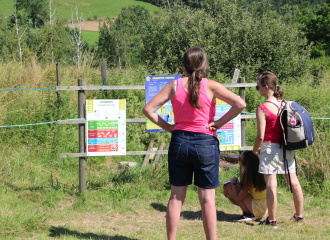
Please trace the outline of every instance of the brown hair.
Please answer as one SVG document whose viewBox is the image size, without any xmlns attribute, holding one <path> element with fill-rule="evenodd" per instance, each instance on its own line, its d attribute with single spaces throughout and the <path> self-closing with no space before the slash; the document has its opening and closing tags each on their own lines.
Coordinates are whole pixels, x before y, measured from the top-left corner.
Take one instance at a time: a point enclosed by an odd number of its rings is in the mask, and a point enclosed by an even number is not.
<svg viewBox="0 0 330 240">
<path fill-rule="evenodd" d="M 274 92 L 273 96 L 279 100 L 281 100 L 283 96 L 283 89 L 279 86 L 277 84 L 277 78 L 275 74 L 269 71 L 266 72 L 261 74 L 257 77 L 257 82 L 258 82 L 263 86 L 267 86 L 274 91 Z"/>
<path fill-rule="evenodd" d="M 206 69 L 208 66 L 208 60 L 205 51 L 201 48 L 196 46 L 196 47 L 189 48 L 184 54 L 183 58 L 182 63 L 186 70 L 190 75 L 188 77 L 188 90 L 190 94 L 189 98 L 189 102 L 191 106 L 198 108 L 199 109 L 204 107 L 199 104 L 199 90 L 201 82 L 203 78 L 203 74 Z"/>
<path fill-rule="evenodd" d="M 266 189 L 266 182 L 265 182 L 263 174 L 258 173 L 259 165 L 259 157 L 256 155 L 251 151 L 245 151 L 242 153 L 243 157 L 243 161 L 240 162 L 245 166 L 242 176 L 240 185 L 243 190 L 246 187 L 250 189 L 252 187 L 256 188 L 257 193 Z"/>
</svg>

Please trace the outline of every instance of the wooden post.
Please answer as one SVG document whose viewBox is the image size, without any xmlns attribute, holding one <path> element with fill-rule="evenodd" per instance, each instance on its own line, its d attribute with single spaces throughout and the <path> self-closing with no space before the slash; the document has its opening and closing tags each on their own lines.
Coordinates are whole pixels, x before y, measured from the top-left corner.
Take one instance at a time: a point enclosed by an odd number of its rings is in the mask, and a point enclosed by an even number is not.
<svg viewBox="0 0 330 240">
<path fill-rule="evenodd" d="M 106 61 L 102 61 L 101 64 L 101 72 L 102 82 L 103 86 L 107 86 L 107 68 Z M 105 89 L 105 96 L 107 99 L 107 92 Z"/>
<path fill-rule="evenodd" d="M 143 166 L 148 166 L 149 164 L 149 160 L 150 154 L 146 154 L 144 160 L 144 161 L 142 165 Z M 148 150 L 146 151 L 151 151 L 154 143 L 154 139 L 151 139 L 150 144 L 149 142 Z"/>
<path fill-rule="evenodd" d="M 241 119 L 241 146 L 244 147 L 246 146 L 246 124 L 245 119 Z M 239 95 L 245 102 L 245 87 L 239 87 Z M 239 83 L 245 83 L 245 77 L 241 77 L 240 79 L 239 77 Z M 243 170 L 240 166 L 240 177 L 241 179 L 242 175 Z M 243 115 L 245 115 L 245 113 L 240 113 Z M 242 110 L 245 111 L 245 109 Z M 241 150 L 240 154 L 242 152 Z"/>
<path fill-rule="evenodd" d="M 153 167 L 155 168 L 156 167 L 158 163 L 160 158 L 161 158 L 162 154 L 157 154 L 155 159 L 153 163 Z M 159 150 L 163 150 L 165 146 L 165 142 L 162 142 L 160 146 Z"/>
<path fill-rule="evenodd" d="M 86 162 L 85 157 L 79 157 L 79 185 L 80 193 L 82 196 L 86 196 Z M 85 118 L 85 91 L 83 90 L 78 90 L 78 118 Z M 79 124 L 79 153 L 84 153 L 85 151 L 85 124 Z M 78 86 L 84 86 L 85 84 L 85 79 L 78 79 Z"/>
<path fill-rule="evenodd" d="M 60 74 L 60 67 L 59 63 L 56 63 L 56 70 L 57 82 L 57 86 L 60 86 L 61 85 Z M 61 95 L 60 91 L 57 91 L 57 96 L 59 101 L 61 99 Z"/>
<path fill-rule="evenodd" d="M 240 70 L 239 69 L 235 69 L 234 74 L 232 79 L 232 83 L 237 83 L 238 78 L 239 76 Z"/>
</svg>

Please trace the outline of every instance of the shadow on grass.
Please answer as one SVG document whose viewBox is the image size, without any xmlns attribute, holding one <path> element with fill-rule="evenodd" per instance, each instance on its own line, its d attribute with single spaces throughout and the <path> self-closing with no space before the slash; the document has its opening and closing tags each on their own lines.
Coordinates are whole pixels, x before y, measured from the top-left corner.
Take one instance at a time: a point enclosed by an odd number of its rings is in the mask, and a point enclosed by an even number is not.
<svg viewBox="0 0 330 240">
<path fill-rule="evenodd" d="M 59 182 L 57 182 L 54 184 L 49 184 L 42 186 L 26 186 L 20 187 L 16 186 L 11 183 L 5 182 L 4 185 L 16 192 L 19 192 L 27 190 L 32 192 L 37 191 L 46 192 L 50 190 L 48 189 L 54 189 L 55 191 L 59 190 L 63 190 L 63 192 L 69 194 L 70 196 L 74 196 L 74 195 L 78 196 L 80 195 L 77 189 L 79 189 L 79 186 L 73 185 L 64 184 Z"/>
<path fill-rule="evenodd" d="M 181 212 L 180 216 L 188 220 L 202 220 L 202 214 L 201 210 L 197 211 L 185 211 Z M 218 221 L 227 222 L 234 222 L 232 221 L 241 215 L 239 214 L 229 214 L 222 211 L 217 211 L 217 219 Z M 156 210 L 160 212 L 166 212 L 167 208 L 164 204 L 158 203 L 152 203 L 151 206 L 152 207 Z M 253 224 L 252 224 L 245 222 L 248 225 L 255 225 Z"/>
<path fill-rule="evenodd" d="M 246 225 L 253 226 L 256 224 L 252 223 L 254 221 L 248 222 L 234 222 L 233 220 L 239 217 L 241 215 L 239 214 L 228 214 L 222 211 L 217 211 L 217 221 L 224 222 L 229 222 L 235 224 L 243 223 Z M 202 220 L 202 211 L 200 210 L 196 212 L 191 211 L 187 211 L 181 212 L 181 216 L 185 219 L 190 220 Z"/>
<path fill-rule="evenodd" d="M 160 212 L 166 212 L 167 210 L 167 206 L 163 205 L 165 204 L 155 203 L 151 203 L 151 207 L 155 208 L 154 209 L 159 211 Z"/>
<path fill-rule="evenodd" d="M 4 185 L 9 188 L 16 192 L 27 190 L 32 191 L 36 191 L 43 190 L 46 189 L 42 186 L 34 186 L 22 187 L 18 187 L 12 184 L 13 183 L 4 182 Z"/>
<path fill-rule="evenodd" d="M 62 227 L 57 227 L 53 226 L 50 228 L 50 232 L 49 236 L 55 238 L 63 236 L 70 236 L 74 237 L 78 239 L 82 239 L 105 240 L 139 240 L 135 238 L 130 238 L 123 236 L 116 235 L 114 236 L 110 236 L 98 234 L 90 233 L 84 233 L 73 230 L 70 230 L 66 228 Z"/>
</svg>

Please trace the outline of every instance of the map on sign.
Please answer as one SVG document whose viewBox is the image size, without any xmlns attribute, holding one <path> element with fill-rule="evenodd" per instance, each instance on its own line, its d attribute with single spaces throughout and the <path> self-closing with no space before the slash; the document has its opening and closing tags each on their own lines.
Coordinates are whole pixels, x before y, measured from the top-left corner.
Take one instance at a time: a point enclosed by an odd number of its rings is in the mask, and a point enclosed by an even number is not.
<svg viewBox="0 0 330 240">
<path fill-rule="evenodd" d="M 119 155 L 126 155 L 126 99 L 106 99 L 102 100 L 96 99 L 92 99 L 90 100 L 86 100 L 86 115 L 87 125 L 86 129 L 87 143 L 87 156 L 96 156 Z"/>
<path fill-rule="evenodd" d="M 241 128 L 240 113 L 239 115 L 227 123 L 218 130 L 217 131 L 217 138 L 219 139 L 220 145 L 219 144 L 220 151 L 240 150 L 241 142 Z M 218 99 L 216 99 L 216 113 L 215 120 L 217 120 L 230 110 L 231 106 L 229 105 L 225 102 Z"/>
<path fill-rule="evenodd" d="M 181 75 L 159 75 L 155 76 L 145 76 L 145 82 L 146 104 L 170 82 L 177 79 L 181 78 Z M 167 101 L 162 107 L 157 110 L 158 115 L 167 122 L 171 124 L 174 124 L 174 116 L 171 101 Z M 152 122 L 148 119 L 147 118 L 146 123 L 147 132 L 165 132 L 165 130 L 164 130 Z"/>
</svg>

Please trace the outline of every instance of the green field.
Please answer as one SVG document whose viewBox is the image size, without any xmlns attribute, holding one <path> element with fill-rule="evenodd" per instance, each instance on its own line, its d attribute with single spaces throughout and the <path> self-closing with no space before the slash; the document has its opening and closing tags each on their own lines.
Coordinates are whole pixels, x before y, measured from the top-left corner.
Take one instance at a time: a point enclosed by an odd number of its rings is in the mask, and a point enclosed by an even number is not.
<svg viewBox="0 0 330 240">
<path fill-rule="evenodd" d="M 56 7 L 56 11 L 55 15 L 63 16 L 68 19 L 71 18 L 71 10 L 78 6 L 79 12 L 83 13 L 83 16 L 87 16 L 91 17 L 96 16 L 99 18 L 103 18 L 108 16 L 113 17 L 117 16 L 120 12 L 122 8 L 127 7 L 133 5 L 140 5 L 146 7 L 150 12 L 154 12 L 159 10 L 159 8 L 151 4 L 140 1 L 134 0 L 87 0 L 83 1 L 71 0 L 58 0 L 58 6 Z M 0 12 L 5 15 L 11 15 L 10 11 L 14 10 L 14 0 L 0 0 Z"/>
<path fill-rule="evenodd" d="M 100 32 L 90 31 L 82 31 L 82 35 L 84 40 L 85 40 L 91 45 L 97 42 L 98 41 L 99 33 Z"/>
<path fill-rule="evenodd" d="M 91 45 L 97 42 L 98 41 L 99 33 L 100 32 L 92 31 L 82 31 L 82 36 L 84 41 L 85 40 Z M 38 33 L 39 29 L 31 29 L 32 32 L 36 34 Z"/>
</svg>

